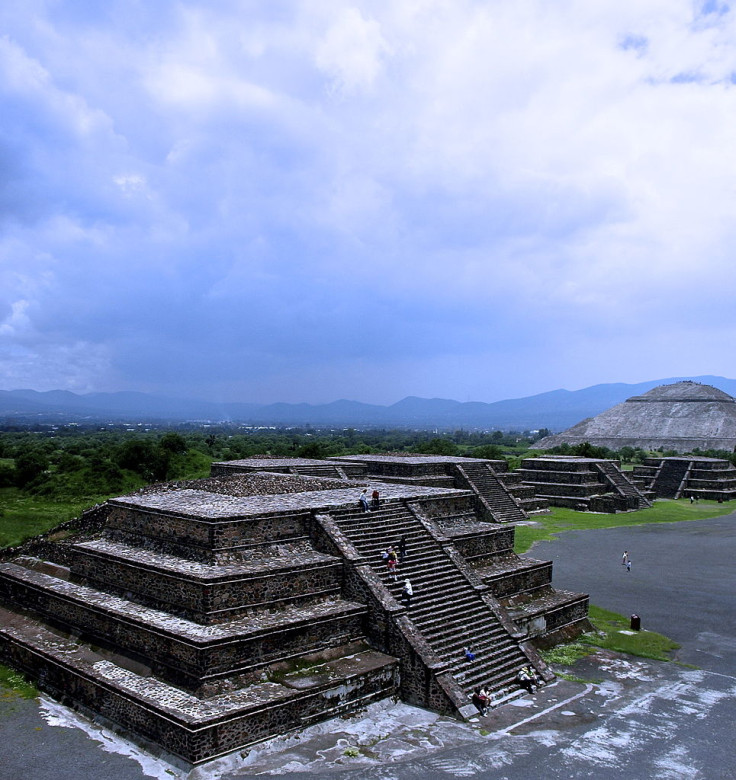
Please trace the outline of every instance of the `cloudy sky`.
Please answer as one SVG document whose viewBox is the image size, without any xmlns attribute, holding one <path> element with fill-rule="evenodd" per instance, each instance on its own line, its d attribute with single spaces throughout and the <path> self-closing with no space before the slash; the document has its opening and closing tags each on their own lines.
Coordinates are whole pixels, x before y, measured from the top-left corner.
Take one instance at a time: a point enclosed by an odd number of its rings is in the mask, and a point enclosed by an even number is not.
<svg viewBox="0 0 736 780">
<path fill-rule="evenodd" d="M 555 389 L 703 374 L 736 377 L 736 9 L 719 0 L 303 0 L 26 0 L 0 4 L 0 389 L 132 390 L 223 400 L 393 403 L 408 395 L 491 401 Z"/>
</svg>

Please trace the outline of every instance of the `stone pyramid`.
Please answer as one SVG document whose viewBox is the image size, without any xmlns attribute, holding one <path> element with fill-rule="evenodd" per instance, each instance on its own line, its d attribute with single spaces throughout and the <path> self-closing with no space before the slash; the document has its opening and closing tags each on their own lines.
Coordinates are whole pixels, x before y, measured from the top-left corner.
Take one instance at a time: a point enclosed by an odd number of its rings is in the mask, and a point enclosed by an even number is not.
<svg viewBox="0 0 736 780">
<path fill-rule="evenodd" d="M 572 445 L 588 442 L 593 445 L 618 450 L 625 446 L 654 450 L 673 450 L 677 452 L 690 452 L 696 449 L 733 450 L 736 446 L 736 399 L 715 387 L 690 381 L 684 381 L 657 387 L 640 396 L 634 396 L 596 416 L 582 421 L 561 433 L 546 437 L 535 444 L 536 449 L 549 449 L 567 442 Z"/>
</svg>

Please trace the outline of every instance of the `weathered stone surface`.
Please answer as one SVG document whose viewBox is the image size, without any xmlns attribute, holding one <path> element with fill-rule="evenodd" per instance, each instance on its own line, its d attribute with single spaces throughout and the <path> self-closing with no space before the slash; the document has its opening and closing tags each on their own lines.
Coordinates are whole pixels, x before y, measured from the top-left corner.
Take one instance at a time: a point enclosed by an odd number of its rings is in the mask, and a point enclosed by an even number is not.
<svg viewBox="0 0 736 780">
<path fill-rule="evenodd" d="M 514 525 L 487 522 L 489 510 L 473 490 L 418 484 L 408 476 L 387 484 L 365 474 L 364 465 L 255 458 L 247 467 L 262 470 L 237 473 L 242 461 L 207 480 L 158 485 L 110 501 L 76 529 L 81 536 L 30 542 L 0 565 L 0 659 L 29 673 L 45 691 L 125 727 L 192 765 L 262 739 L 397 693 L 410 702 L 460 716 L 468 713 L 468 690 L 486 674 L 500 699 L 517 691 L 512 679 L 521 664 L 534 663 L 546 674 L 544 664 L 524 642 L 537 629 L 519 628 L 493 595 L 491 581 L 505 594 L 514 592 L 514 583 L 531 591 L 531 577 L 513 554 Z M 410 611 L 387 576 L 377 548 L 404 527 L 417 563 L 428 578 Z M 476 641 L 483 660 L 472 669 L 457 664 L 467 632 L 466 618 L 478 626 Z M 380 490 L 380 511 L 364 512 L 357 499 L 364 488 Z M 447 477 L 448 462 L 419 460 L 408 469 L 441 469 L 429 479 Z M 347 479 L 353 465 L 365 477 L 359 483 Z M 560 604 L 549 602 L 550 626 Z"/>
<path fill-rule="evenodd" d="M 523 483 L 533 487 L 537 495 L 544 497 L 552 505 L 571 508 L 576 510 L 613 513 L 621 511 L 631 511 L 651 506 L 651 502 L 628 477 L 621 472 L 617 461 L 573 456 L 551 455 L 525 459 L 517 471 Z"/>
<path fill-rule="evenodd" d="M 535 443 L 535 449 L 548 449 L 566 443 L 573 445 L 588 442 L 593 445 L 618 450 L 625 446 L 656 450 L 673 450 L 677 452 L 689 452 L 695 449 L 722 449 L 732 451 L 736 445 L 736 399 L 726 393 L 711 386 L 686 381 L 657 387 L 641 396 L 632 397 L 593 418 L 586 419 L 565 431 L 545 438 Z"/>
</svg>

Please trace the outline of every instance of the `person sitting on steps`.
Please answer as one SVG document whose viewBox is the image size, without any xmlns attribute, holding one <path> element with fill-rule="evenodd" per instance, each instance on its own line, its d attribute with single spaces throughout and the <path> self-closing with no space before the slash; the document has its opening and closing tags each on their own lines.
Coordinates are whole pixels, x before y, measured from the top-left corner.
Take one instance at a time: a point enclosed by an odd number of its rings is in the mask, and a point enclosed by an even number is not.
<svg viewBox="0 0 736 780">
<path fill-rule="evenodd" d="M 490 700 L 484 687 L 475 690 L 471 698 L 472 701 L 482 716 L 487 716 Z"/>
<path fill-rule="evenodd" d="M 531 694 L 535 693 L 534 681 L 528 670 L 528 666 L 520 670 L 517 674 L 516 681 L 521 687 L 525 689 Z"/>
</svg>

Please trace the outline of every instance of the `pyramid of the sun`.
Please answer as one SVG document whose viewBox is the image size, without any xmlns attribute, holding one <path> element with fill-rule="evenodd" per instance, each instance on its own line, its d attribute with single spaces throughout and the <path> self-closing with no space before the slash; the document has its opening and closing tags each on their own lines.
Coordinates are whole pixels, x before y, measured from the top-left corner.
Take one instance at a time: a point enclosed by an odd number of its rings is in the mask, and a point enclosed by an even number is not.
<svg viewBox="0 0 736 780">
<path fill-rule="evenodd" d="M 659 386 L 640 396 L 634 396 L 596 416 L 582 421 L 561 433 L 546 437 L 535 444 L 535 448 L 548 449 L 566 443 L 573 445 L 585 442 L 615 450 L 628 446 L 654 450 L 673 450 L 677 452 L 690 452 L 697 448 L 702 449 L 733 450 L 736 446 L 736 399 L 715 387 L 690 381 L 683 381 L 672 384 Z"/>
</svg>

